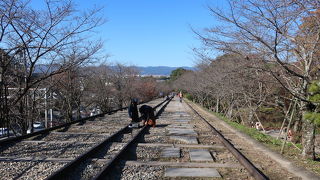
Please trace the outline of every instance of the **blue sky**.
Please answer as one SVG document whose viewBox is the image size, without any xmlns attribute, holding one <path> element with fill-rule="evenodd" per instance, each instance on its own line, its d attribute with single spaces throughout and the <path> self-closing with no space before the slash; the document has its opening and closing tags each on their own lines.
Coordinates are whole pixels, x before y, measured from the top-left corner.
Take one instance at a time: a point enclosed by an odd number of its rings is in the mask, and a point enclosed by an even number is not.
<svg viewBox="0 0 320 180">
<path fill-rule="evenodd" d="M 221 7 L 225 5 L 224 0 L 74 0 L 80 9 L 86 9 L 95 5 L 104 6 L 103 15 L 108 21 L 98 29 L 98 34 L 104 41 L 104 52 L 110 55 L 109 62 L 119 62 L 127 65 L 148 66 L 169 66 L 173 67 L 186 66 L 192 66 L 196 63 L 192 50 L 193 47 L 199 47 L 201 43 L 197 40 L 190 27 L 200 30 L 216 23 L 207 8 L 208 4 Z"/>
</svg>

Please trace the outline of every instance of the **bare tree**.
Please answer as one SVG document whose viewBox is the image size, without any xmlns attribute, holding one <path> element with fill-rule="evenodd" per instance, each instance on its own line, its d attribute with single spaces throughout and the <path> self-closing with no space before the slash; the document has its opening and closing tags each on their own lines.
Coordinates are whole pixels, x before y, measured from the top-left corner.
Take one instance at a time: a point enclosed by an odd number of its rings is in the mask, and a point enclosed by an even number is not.
<svg viewBox="0 0 320 180">
<path fill-rule="evenodd" d="M 133 89 L 131 97 L 135 97 L 142 101 L 149 101 L 156 97 L 159 93 L 158 85 L 156 81 L 153 77 L 144 77 L 140 78 L 137 78 L 136 82 L 133 84 L 131 85 L 133 86 L 132 91 Z"/>
<path fill-rule="evenodd" d="M 9 121 L 7 117 L 20 117 L 22 120 L 28 113 L 27 95 L 30 91 L 30 89 L 36 87 L 40 83 L 52 76 L 64 72 L 73 67 L 81 64 L 85 60 L 93 55 L 102 46 L 99 41 L 90 41 L 90 35 L 95 28 L 104 22 L 99 13 L 101 8 L 95 8 L 86 12 L 80 12 L 74 9 L 74 4 L 70 1 L 55 1 L 47 0 L 43 9 L 37 10 L 30 7 L 30 1 L 18 0 L 4 0 L 0 2 L 0 47 L 4 58 L 1 58 L 1 73 L 2 79 L 12 79 L 12 82 L 7 82 L 1 81 L 1 98 L 6 102 L 5 106 L 1 112 L 1 121 L 5 122 Z M 82 57 L 78 58 L 70 62 L 68 57 L 72 52 L 76 48 Z M 41 76 L 35 77 L 34 74 L 36 70 L 41 71 Z M 7 92 L 9 87 L 18 89 L 18 91 Z M 43 63 L 45 68 L 40 68 Z M 16 73 L 7 73 L 11 71 Z M 21 133 L 25 133 L 24 129 Z"/>
<path fill-rule="evenodd" d="M 304 118 L 306 113 L 315 111 L 315 104 L 309 100 L 308 86 L 315 78 L 311 73 L 315 64 L 318 64 L 317 54 L 320 37 L 320 22 L 319 18 L 313 18 L 313 31 L 308 31 L 303 25 L 306 17 L 314 17 L 314 11 L 319 9 L 319 1 L 306 1 L 284 0 L 277 1 L 265 0 L 261 1 L 255 0 L 252 1 L 246 0 L 237 1 L 233 0 L 229 0 L 229 8 L 227 12 L 214 8 L 209 8 L 214 17 L 224 22 L 222 26 L 216 26 L 206 29 L 204 33 L 197 33 L 206 46 L 228 52 L 240 54 L 252 62 L 259 61 L 265 64 L 264 68 L 293 96 L 300 100 L 300 109 L 303 125 L 303 151 L 302 153 L 304 157 L 313 159 L 315 158 L 314 149 L 314 134 L 315 124 Z M 257 55 L 261 58 L 252 58 L 252 55 Z"/>
<path fill-rule="evenodd" d="M 91 99 L 87 102 L 90 104 L 90 100 L 94 106 L 98 106 L 95 108 L 100 108 L 102 112 L 107 112 L 111 110 L 114 106 L 113 102 L 115 97 L 113 84 L 111 82 L 111 75 L 110 75 L 112 71 L 110 67 L 106 64 L 102 64 L 96 67 L 95 66 L 86 68 L 87 74 L 89 71 L 90 75 L 88 76 L 87 83 L 87 90 L 90 94 L 87 97 Z"/>
<path fill-rule="evenodd" d="M 115 99 L 115 103 L 116 103 L 118 108 L 122 108 L 130 102 L 130 98 L 133 98 L 135 94 L 134 87 L 135 81 L 138 76 L 138 71 L 133 67 L 129 67 L 119 63 L 118 63 L 114 66 L 112 66 L 110 76 L 110 81 L 112 84 L 114 88 Z"/>
</svg>

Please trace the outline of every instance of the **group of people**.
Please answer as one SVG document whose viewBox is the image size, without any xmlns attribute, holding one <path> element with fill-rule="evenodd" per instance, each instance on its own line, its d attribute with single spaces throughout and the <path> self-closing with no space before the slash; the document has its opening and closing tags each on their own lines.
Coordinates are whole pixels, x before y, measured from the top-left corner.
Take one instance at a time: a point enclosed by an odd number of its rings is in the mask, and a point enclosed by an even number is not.
<svg viewBox="0 0 320 180">
<path fill-rule="evenodd" d="M 154 109 L 150 106 L 146 105 L 143 105 L 139 108 L 139 112 L 138 110 L 138 99 L 134 98 L 135 99 L 132 99 L 129 107 L 128 110 L 129 117 L 132 119 L 130 126 L 131 127 L 139 127 L 140 122 L 142 121 L 142 124 L 154 127 L 156 126 L 156 118 L 154 113 Z M 183 96 L 181 91 L 177 94 L 180 100 L 181 103 L 182 101 Z M 169 95 L 165 98 L 169 99 Z M 140 111 L 141 117 L 139 117 L 139 113 Z"/>
<path fill-rule="evenodd" d="M 154 114 L 154 111 L 152 107 L 147 105 L 143 105 L 139 108 L 139 112 L 138 113 L 138 99 L 132 99 L 130 105 L 128 109 L 128 112 L 129 116 L 132 120 L 130 127 L 139 127 L 140 122 L 141 120 L 143 125 L 148 125 L 154 127 L 155 127 L 156 123 L 156 118 Z M 138 116 L 140 111 L 141 117 Z"/>
</svg>

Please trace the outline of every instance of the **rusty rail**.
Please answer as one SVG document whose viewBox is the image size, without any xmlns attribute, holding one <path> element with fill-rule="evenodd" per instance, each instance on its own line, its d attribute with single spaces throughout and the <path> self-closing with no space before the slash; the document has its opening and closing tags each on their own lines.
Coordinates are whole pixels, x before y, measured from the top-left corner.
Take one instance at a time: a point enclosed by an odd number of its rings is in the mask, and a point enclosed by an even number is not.
<svg viewBox="0 0 320 180">
<path fill-rule="evenodd" d="M 252 162 L 251 162 L 237 149 L 215 128 L 203 117 L 188 103 L 185 103 L 203 120 L 204 120 L 207 125 L 211 128 L 214 134 L 217 134 L 218 139 L 219 139 L 224 146 L 228 149 L 239 162 L 244 166 L 251 176 L 258 180 L 268 180 L 269 178 L 262 172 L 256 167 L 254 166 Z"/>
</svg>

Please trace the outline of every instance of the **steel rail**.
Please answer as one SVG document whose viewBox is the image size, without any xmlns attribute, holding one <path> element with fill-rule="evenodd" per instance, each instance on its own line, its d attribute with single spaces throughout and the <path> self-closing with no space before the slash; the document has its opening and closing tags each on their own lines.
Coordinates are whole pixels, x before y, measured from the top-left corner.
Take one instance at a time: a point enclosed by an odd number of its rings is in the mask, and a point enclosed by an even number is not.
<svg viewBox="0 0 320 180">
<path fill-rule="evenodd" d="M 103 113 L 97 115 L 84 118 L 79 119 L 71 122 L 65 123 L 61 125 L 56 126 L 35 132 L 28 134 L 19 136 L 11 137 L 4 139 L 0 140 L 0 146 L 2 146 L 9 143 L 18 142 L 28 138 L 42 134 L 45 134 L 58 129 L 69 126 L 73 124 L 84 122 L 88 120 L 91 120 L 96 118 L 106 116 L 104 115 L 110 114 L 127 109 L 129 107 L 124 107 L 122 108 L 121 108 L 113 110 Z M 142 102 L 138 104 L 142 104 L 146 102 Z"/>
<path fill-rule="evenodd" d="M 218 139 L 219 139 L 224 146 L 228 149 L 239 162 L 244 166 L 251 176 L 258 180 L 268 180 L 269 178 L 262 172 L 256 167 L 254 166 L 252 162 L 251 162 L 237 149 L 215 128 L 203 117 L 188 103 L 185 101 L 184 101 L 190 108 L 191 109 L 211 128 L 214 134 L 217 134 Z"/>
<path fill-rule="evenodd" d="M 105 179 L 105 178 L 111 171 L 114 166 L 128 150 L 133 145 L 137 143 L 138 139 L 144 135 L 150 127 L 148 126 L 144 126 L 133 138 L 130 142 L 129 142 L 113 157 L 103 168 L 98 174 L 98 175 L 93 178 L 93 180 L 100 180 Z M 169 100 L 166 100 L 159 104 L 153 108 L 154 110 L 159 107 L 165 102 L 166 102 L 158 112 L 157 111 L 156 117 L 160 116 L 161 114 L 172 99 L 171 97 Z"/>
<path fill-rule="evenodd" d="M 115 141 L 116 138 L 130 130 L 129 125 L 126 125 L 126 126 L 115 133 L 98 144 L 91 148 L 87 151 L 79 156 L 75 159 L 64 166 L 57 171 L 56 171 L 48 177 L 47 176 L 46 180 L 56 180 L 65 179 L 67 175 L 71 172 L 80 164 L 86 160 L 92 158 L 98 151 L 104 147 L 109 143 Z M 139 136 L 143 134 L 143 132 L 147 130 L 147 126 L 144 126 L 132 140 L 124 146 L 126 147 L 120 151 L 124 151 L 122 153 L 132 144 L 136 142 L 139 137 Z M 163 104 L 166 100 L 162 102 L 159 104 Z"/>
<path fill-rule="evenodd" d="M 110 170 L 117 162 L 117 161 L 121 159 L 122 155 L 124 155 L 127 151 L 133 144 L 137 142 L 140 137 L 151 127 L 147 126 L 143 126 L 139 131 L 124 147 L 114 156 L 113 157 L 103 168 L 98 174 L 97 176 L 93 178 L 95 180 L 102 179 L 108 174 Z"/>
<path fill-rule="evenodd" d="M 91 157 L 110 142 L 114 141 L 114 139 L 120 135 L 128 131 L 129 130 L 128 126 L 125 126 L 125 127 L 116 132 L 104 140 L 100 143 L 91 148 L 87 151 L 79 156 L 75 159 L 67 164 L 57 171 L 45 179 L 50 180 L 54 180 L 54 179 L 58 180 L 61 179 L 65 179 L 65 175 L 72 171 L 74 168 L 82 162 Z"/>
</svg>

